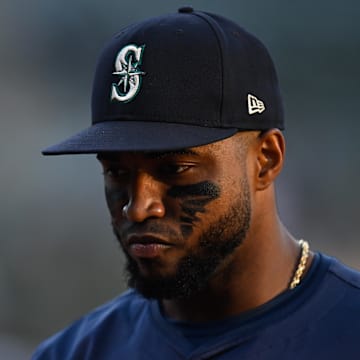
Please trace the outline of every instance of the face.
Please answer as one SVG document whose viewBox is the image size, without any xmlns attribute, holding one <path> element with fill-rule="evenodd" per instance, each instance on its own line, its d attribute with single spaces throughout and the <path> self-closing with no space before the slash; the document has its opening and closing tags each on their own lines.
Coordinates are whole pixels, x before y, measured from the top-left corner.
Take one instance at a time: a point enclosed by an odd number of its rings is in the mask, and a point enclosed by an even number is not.
<svg viewBox="0 0 360 360">
<path fill-rule="evenodd" d="M 247 179 L 246 162 L 246 150 L 231 138 L 209 145 L 177 151 L 155 153 L 133 152 L 102 154 L 98 155 L 104 171 L 106 199 L 111 214 L 113 230 L 127 258 L 126 268 L 129 276 L 129 285 L 135 288 L 145 296 L 153 298 L 187 298 L 206 287 L 214 276 L 227 264 L 245 237 L 249 227 L 251 214 L 250 192 Z"/>
</svg>

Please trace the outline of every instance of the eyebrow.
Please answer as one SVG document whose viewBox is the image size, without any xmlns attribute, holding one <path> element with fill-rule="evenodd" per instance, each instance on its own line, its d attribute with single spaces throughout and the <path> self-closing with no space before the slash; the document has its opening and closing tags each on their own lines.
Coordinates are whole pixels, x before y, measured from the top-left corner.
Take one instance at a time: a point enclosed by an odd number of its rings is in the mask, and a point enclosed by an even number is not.
<svg viewBox="0 0 360 360">
<path fill-rule="evenodd" d="M 151 159 L 161 159 L 172 156 L 187 155 L 195 156 L 199 156 L 199 153 L 193 150 L 189 149 L 185 148 L 187 149 L 171 150 L 167 151 L 145 152 L 135 152 L 137 151 L 131 152 L 135 154 L 138 153 L 142 153 L 146 158 Z M 97 154 L 96 157 L 99 160 L 112 160 L 116 159 L 117 155 L 117 152 L 103 152 Z M 121 152 L 118 153 L 121 154 Z"/>
<path fill-rule="evenodd" d="M 178 150 L 161 151 L 157 152 L 145 152 L 144 155 L 146 158 L 155 159 L 161 159 L 166 157 L 173 156 L 186 155 L 199 156 L 199 153 L 193 150 L 189 149 L 180 149 Z"/>
</svg>

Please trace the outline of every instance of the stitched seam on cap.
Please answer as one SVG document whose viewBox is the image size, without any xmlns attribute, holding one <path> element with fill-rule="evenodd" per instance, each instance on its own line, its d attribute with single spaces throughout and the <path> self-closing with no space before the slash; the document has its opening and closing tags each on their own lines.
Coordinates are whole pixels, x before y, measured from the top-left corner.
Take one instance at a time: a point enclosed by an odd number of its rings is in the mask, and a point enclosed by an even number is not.
<svg viewBox="0 0 360 360">
<path fill-rule="evenodd" d="M 200 18 L 206 22 L 209 26 L 214 34 L 217 41 L 220 56 L 221 78 L 221 96 L 219 114 L 219 118 L 220 124 L 219 122 L 218 126 L 222 126 L 223 124 L 223 112 L 224 84 L 224 66 L 223 51 L 220 39 L 218 35 L 218 30 L 215 28 L 219 26 L 216 21 L 206 14 L 201 12 L 193 12 L 192 14 L 199 17 Z"/>
</svg>

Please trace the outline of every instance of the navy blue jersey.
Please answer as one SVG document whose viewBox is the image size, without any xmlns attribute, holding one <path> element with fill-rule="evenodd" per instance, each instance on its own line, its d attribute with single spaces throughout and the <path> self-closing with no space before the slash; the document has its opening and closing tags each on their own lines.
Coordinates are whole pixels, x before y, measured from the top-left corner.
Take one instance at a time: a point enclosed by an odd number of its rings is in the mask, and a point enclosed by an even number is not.
<svg viewBox="0 0 360 360">
<path fill-rule="evenodd" d="M 309 271 L 298 287 L 293 290 L 288 290 L 258 308 L 229 319 L 203 324 L 196 324 L 170 321 L 162 315 L 157 301 L 145 299 L 132 289 L 80 319 L 64 330 L 42 343 L 33 356 L 32 360 L 72 360 L 167 359 L 217 359 L 221 360 L 246 359 L 277 360 L 282 359 L 300 360 L 308 359 L 345 360 L 360 359 L 360 273 L 350 269 L 334 259 L 321 254 L 317 254 Z"/>
</svg>

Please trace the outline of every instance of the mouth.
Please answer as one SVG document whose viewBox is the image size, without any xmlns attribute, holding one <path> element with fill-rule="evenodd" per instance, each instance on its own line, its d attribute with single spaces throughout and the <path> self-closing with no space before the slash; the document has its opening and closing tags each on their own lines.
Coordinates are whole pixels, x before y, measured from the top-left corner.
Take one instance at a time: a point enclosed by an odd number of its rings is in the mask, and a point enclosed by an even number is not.
<svg viewBox="0 0 360 360">
<path fill-rule="evenodd" d="M 133 258 L 155 258 L 160 256 L 167 250 L 175 246 L 173 244 L 158 237 L 151 235 L 131 235 L 126 241 L 129 253 Z"/>
</svg>

